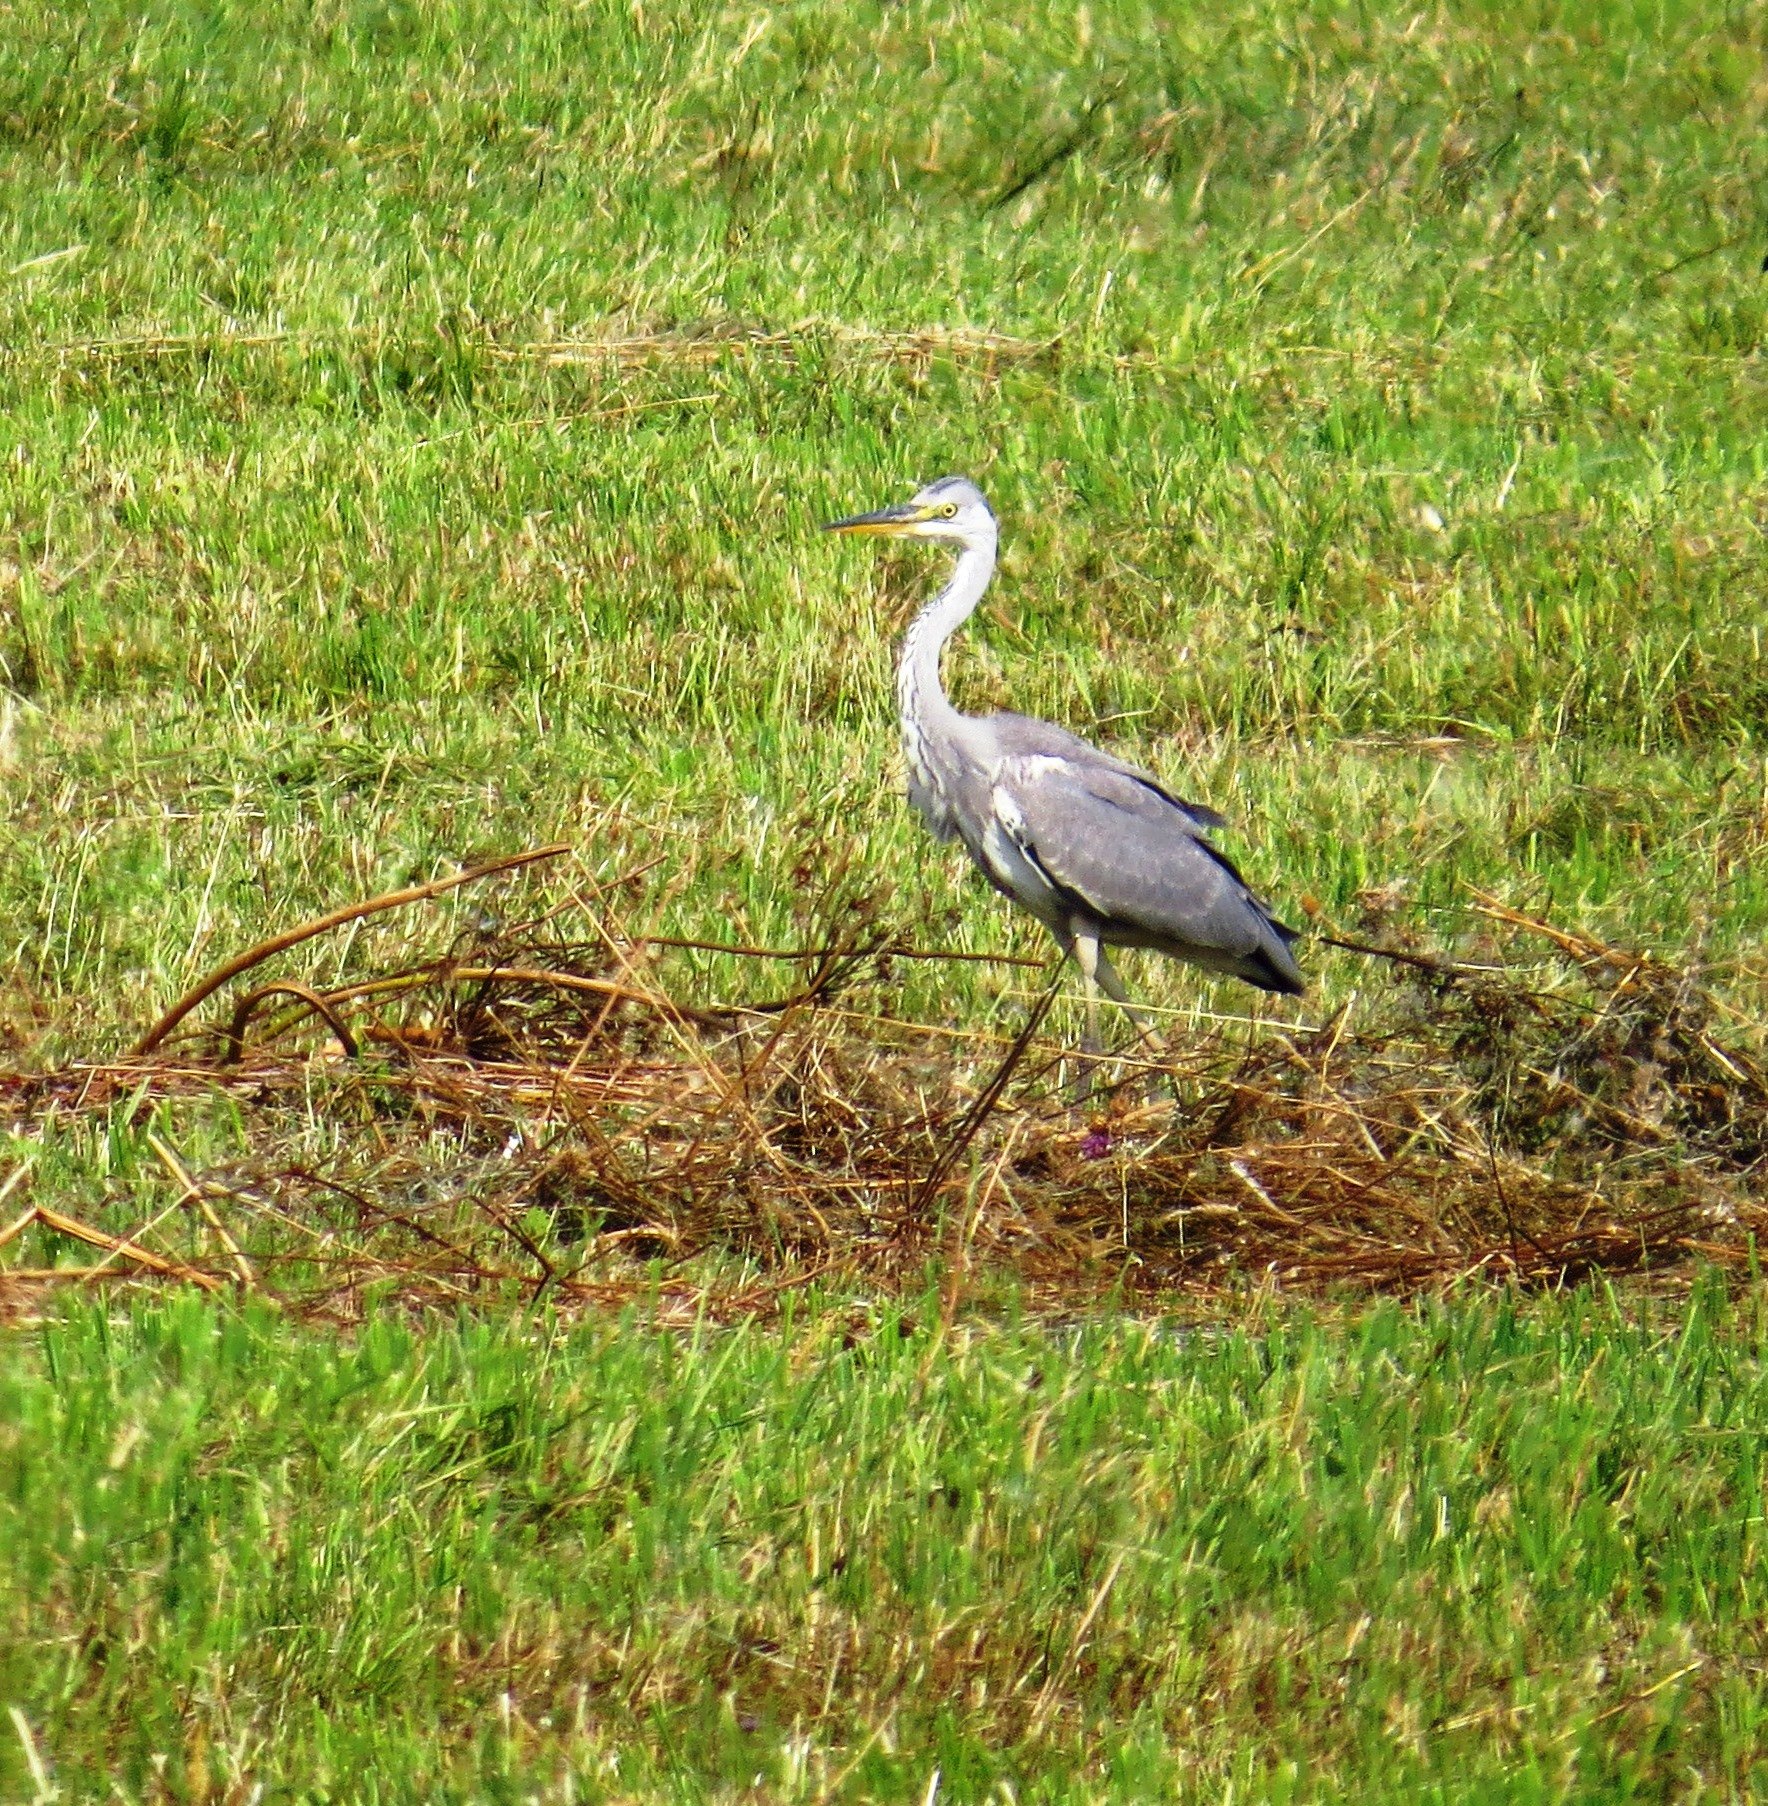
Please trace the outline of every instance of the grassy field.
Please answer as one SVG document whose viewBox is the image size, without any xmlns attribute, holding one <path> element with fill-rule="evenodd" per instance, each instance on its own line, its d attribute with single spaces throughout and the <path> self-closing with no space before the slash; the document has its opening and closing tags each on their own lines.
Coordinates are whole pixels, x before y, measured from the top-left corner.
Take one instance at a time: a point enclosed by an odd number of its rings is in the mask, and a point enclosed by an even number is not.
<svg viewBox="0 0 1768 1806">
<path fill-rule="evenodd" d="M 1492 1296 L 1291 1316 L 1283 1292 L 1720 1261 L 1752 1285 L 1768 1158 L 1768 543 L 1764 539 L 1768 13 L 1756 4 L 1095 5 L 244 3 L 0 5 L 0 1188 L 0 1706 L 0 1794 L 115 1784 L 126 1799 L 735 1797 L 939 1799 L 1739 1798 L 1760 1787 L 1759 1368 L 1753 1306 Z M 960 703 L 1030 709 L 1100 738 L 1231 816 L 1226 842 L 1287 919 L 1425 959 L 1419 969 L 1305 941 L 1312 994 L 1278 1006 L 1150 960 L 1131 973 L 1170 1036 L 1178 1102 L 1111 1096 L 1108 1136 L 1053 1101 L 1052 1065 L 1077 1016 L 1063 993 L 992 1119 L 971 1108 L 1045 983 L 1045 941 L 925 835 L 900 801 L 889 653 L 935 562 L 823 539 L 818 523 L 958 470 L 983 484 L 1005 533 L 999 587 L 947 664 Z M 150 1061 L 126 1050 L 204 971 L 304 917 L 554 840 L 561 857 L 316 937 L 254 972 L 330 999 L 336 1045 L 291 992 L 269 998 L 229 1063 L 224 993 Z M 132 1237 L 171 1288 L 239 1282 L 257 1302 L 77 1302 L 70 1275 L 133 1269 Z M 680 947 L 681 942 L 842 950 L 831 965 Z M 1183 1289 L 1196 1334 L 1145 1327 Z M 566 984 L 476 979 L 521 960 Z"/>
<path fill-rule="evenodd" d="M 351 1341 L 200 1303 L 72 1313 L 0 1371 L 0 1696 L 23 1707 L 37 1761 L 79 1799 L 439 1801 L 694 1800 L 1715 1800 L 1760 1797 L 1768 1735 L 1763 1669 L 1763 1325 L 1715 1292 L 1642 1317 L 1590 1296 L 1531 1307 L 1386 1306 L 1355 1323 L 1252 1319 L 1230 1330 L 941 1328 L 931 1309 L 869 1315 L 810 1301 L 785 1327 L 659 1334 L 642 1317 L 572 1328 L 511 1320 L 415 1333 L 386 1316 Z M 40 1799 L 12 1726 L 0 1740 L 0 1793 Z"/>
<path fill-rule="evenodd" d="M 1447 936 L 1473 883 L 1655 945 L 1693 943 L 1759 999 L 1765 876 L 1761 330 L 1762 20 L 1757 9 L 1458 6 L 1405 15 L 1253 6 L 982 8 L 387 5 L 9 8 L 0 91 L 4 269 L 6 797 L 12 845 L 0 893 L 12 1036 L 49 1054 L 109 1047 L 212 960 L 284 922 L 477 851 L 569 837 L 592 869 L 663 851 L 637 906 L 678 933 L 762 939 L 790 931 L 800 863 L 826 839 L 876 879 L 891 914 L 980 948 L 1039 944 L 924 838 L 895 795 L 887 647 L 931 570 L 818 539 L 816 523 L 954 468 L 976 476 L 1004 517 L 1002 593 L 953 666 L 971 707 L 1008 701 L 1103 734 L 1231 813 L 1234 846 L 1292 916 L 1306 895 L 1342 916 L 1364 890 Z M 958 1014 L 995 998 L 939 970 L 910 1002 Z M 1316 955 L 1324 998 L 1342 999 L 1361 969 Z M 1198 985 L 1152 970 L 1146 988 L 1182 1008 Z"/>
</svg>

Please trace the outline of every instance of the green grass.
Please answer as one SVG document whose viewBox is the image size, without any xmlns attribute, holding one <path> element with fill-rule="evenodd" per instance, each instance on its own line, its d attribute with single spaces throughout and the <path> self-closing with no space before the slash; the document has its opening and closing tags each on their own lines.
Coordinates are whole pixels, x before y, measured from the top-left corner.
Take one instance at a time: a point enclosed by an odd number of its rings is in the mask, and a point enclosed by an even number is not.
<svg viewBox="0 0 1768 1806">
<path fill-rule="evenodd" d="M 1485 1297 L 1232 1328 L 939 1326 L 937 1300 L 906 1316 L 811 1301 L 778 1324 L 679 1332 L 645 1322 L 464 1324 L 418 1334 L 386 1315 L 355 1339 L 193 1301 L 76 1312 L 11 1345 L 0 1364 L 0 1693 L 74 1800 L 921 1800 L 937 1768 L 944 1801 L 1760 1799 L 1768 1766 L 1768 1691 L 1762 1674 L 1764 1425 L 1768 1396 L 1759 1320 L 1714 1289 L 1639 1316 L 1585 1293 L 1522 1309 Z M 34 1797 L 15 1728 L 0 1725 L 0 1795 Z"/>
<path fill-rule="evenodd" d="M 593 869 L 665 851 L 632 907 L 670 932 L 784 933 L 817 830 L 878 884 L 904 927 L 979 947 L 1041 943 L 923 835 L 896 797 L 888 643 L 932 569 L 820 540 L 816 523 L 954 468 L 975 474 L 1002 511 L 1007 550 L 998 600 L 953 661 L 955 687 L 972 707 L 1010 701 L 1103 734 L 1230 812 L 1234 847 L 1289 914 L 1310 894 L 1343 919 L 1372 888 L 1437 939 L 1457 933 L 1469 882 L 1659 947 L 1693 946 L 1753 998 L 1767 908 L 1761 336 L 1763 22 L 1757 9 L 1664 6 L 1164 7 L 1117 0 L 1087 9 L 803 4 L 733 13 L 653 6 L 13 6 L 0 71 L 0 171 L 15 202 L 0 225 L 0 651 L 11 688 L 0 745 L 11 847 L 0 885 L 11 1033 L 44 1057 L 109 1048 L 207 964 L 286 920 L 477 850 L 567 834 Z M 871 333 L 980 328 L 1051 346 L 1043 356 L 887 352 Z M 995 1006 L 970 975 L 915 969 L 904 1007 L 958 1015 Z M 1158 1002 L 1193 1009 L 1212 992 L 1158 966 L 1137 976 Z M 649 335 L 651 350 L 560 364 L 557 347 Z M 1327 1004 L 1366 982 L 1349 960 L 1314 954 Z"/>
<path fill-rule="evenodd" d="M 1231 848 L 1282 910 L 1451 946 L 1471 939 L 1470 888 L 1696 964 L 1759 1041 L 1768 979 L 1768 546 L 1764 540 L 1768 19 L 1760 6 L 1499 0 L 1405 7 L 1123 0 L 1008 7 L 818 0 L 723 10 L 641 0 L 10 3 L 0 13 L 0 1050 L 18 1067 L 114 1054 L 204 969 L 294 920 L 482 855 L 566 837 L 579 855 L 531 881 L 537 909 L 640 867 L 619 903 L 635 930 L 770 942 L 813 933 L 831 876 L 905 939 L 1025 953 L 1044 944 L 908 816 L 893 748 L 889 649 L 933 566 L 823 540 L 817 524 L 957 469 L 983 483 L 1006 533 L 1000 586 L 949 662 L 962 703 L 1031 709 L 1101 737 L 1232 816 Z M 1678 1319 L 1584 1295 L 1528 1307 L 1486 1297 L 1210 1330 L 919 1327 L 824 1300 L 785 1324 L 688 1334 L 632 1323 L 403 1325 L 389 1304 L 351 1339 L 198 1302 L 83 1307 L 0 1344 L 0 1685 L 71 1797 L 212 1799 L 847 1798 L 958 1800 L 1747 1798 L 1762 1791 L 1761 1370 L 1754 1308 L 1703 1295 Z M 178 1204 L 149 1125 L 203 1173 L 252 1156 L 237 1097 L 6 1115 L 0 1173 L 33 1154 L 35 1197 L 123 1229 Z M 299 949 L 277 971 L 331 984 L 469 939 L 513 894 L 473 891 Z M 1032 980 L 1008 967 L 900 964 L 866 1008 L 1010 1031 Z M 1381 973 L 1313 945 L 1314 996 L 1263 1018 L 1380 1033 L 1394 1005 Z M 1135 983 L 1184 1029 L 1245 997 L 1147 961 Z M 738 963 L 683 955 L 659 980 L 684 996 L 780 989 Z M 341 1133 L 318 1089 L 289 1145 L 319 1164 Z M 24 1741 L 0 1718 L 0 1796 L 34 1797 Z M 439 1131 L 421 1184 L 440 1197 L 466 1151 Z M 7 1259 L 67 1256 L 35 1231 Z"/>
</svg>

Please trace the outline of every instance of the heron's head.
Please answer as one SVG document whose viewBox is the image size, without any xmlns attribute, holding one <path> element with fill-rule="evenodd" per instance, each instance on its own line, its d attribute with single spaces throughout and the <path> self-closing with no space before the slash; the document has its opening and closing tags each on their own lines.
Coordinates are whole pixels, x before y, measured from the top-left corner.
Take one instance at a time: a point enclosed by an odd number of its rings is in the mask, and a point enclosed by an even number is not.
<svg viewBox="0 0 1768 1806">
<path fill-rule="evenodd" d="M 852 516 L 830 523 L 825 530 L 834 533 L 905 537 L 943 541 L 968 546 L 984 543 L 992 546 L 997 532 L 994 514 L 980 491 L 966 478 L 950 476 L 938 480 L 919 491 L 911 500 L 870 513 Z"/>
</svg>

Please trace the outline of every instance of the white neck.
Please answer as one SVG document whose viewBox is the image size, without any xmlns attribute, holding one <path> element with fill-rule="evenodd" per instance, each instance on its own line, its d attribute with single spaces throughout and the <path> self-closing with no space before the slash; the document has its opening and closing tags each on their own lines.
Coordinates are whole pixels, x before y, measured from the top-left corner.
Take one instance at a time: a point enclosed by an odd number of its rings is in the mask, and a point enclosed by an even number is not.
<svg viewBox="0 0 1768 1806">
<path fill-rule="evenodd" d="M 912 724 L 957 717 L 947 698 L 940 679 L 940 656 L 951 635 L 974 612 L 992 576 L 996 558 L 996 537 L 992 531 L 965 544 L 945 587 L 923 607 L 907 630 L 898 662 L 897 689 L 899 712 L 906 732 Z"/>
</svg>

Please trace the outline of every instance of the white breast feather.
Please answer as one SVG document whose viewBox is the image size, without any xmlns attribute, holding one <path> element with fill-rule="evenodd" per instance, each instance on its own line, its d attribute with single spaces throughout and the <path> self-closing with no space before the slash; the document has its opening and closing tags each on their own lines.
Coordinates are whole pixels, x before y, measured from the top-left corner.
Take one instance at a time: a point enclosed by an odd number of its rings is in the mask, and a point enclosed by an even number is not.
<svg viewBox="0 0 1768 1806">
<path fill-rule="evenodd" d="M 948 840 L 955 836 L 956 826 L 950 806 L 924 754 L 922 735 L 906 718 L 902 726 L 901 742 L 908 774 L 907 792 L 910 803 L 922 816 L 937 839 Z"/>
</svg>

